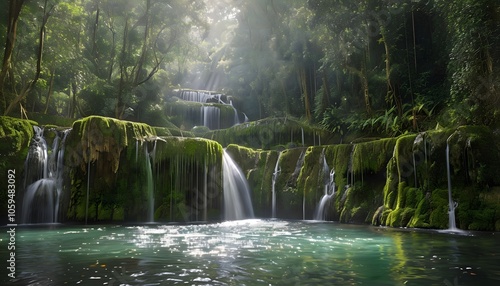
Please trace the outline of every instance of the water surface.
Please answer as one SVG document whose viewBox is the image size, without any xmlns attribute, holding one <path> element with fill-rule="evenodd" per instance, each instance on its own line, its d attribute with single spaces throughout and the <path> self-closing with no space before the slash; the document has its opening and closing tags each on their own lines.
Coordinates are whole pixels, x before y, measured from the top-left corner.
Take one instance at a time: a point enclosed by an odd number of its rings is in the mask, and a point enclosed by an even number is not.
<svg viewBox="0 0 500 286">
<path fill-rule="evenodd" d="M 99 226 L 53 226 L 18 228 L 16 242 L 17 278 L 6 285 L 220 285 L 460 285 L 500 285 L 500 234 L 480 233 L 457 235 L 432 231 L 406 230 L 310 221 L 244 220 L 211 224 L 181 225 Z M 0 257 L 7 257 L 7 240 L 2 235 Z M 7 276 L 6 269 L 2 266 L 0 273 L 4 282 Z"/>
</svg>

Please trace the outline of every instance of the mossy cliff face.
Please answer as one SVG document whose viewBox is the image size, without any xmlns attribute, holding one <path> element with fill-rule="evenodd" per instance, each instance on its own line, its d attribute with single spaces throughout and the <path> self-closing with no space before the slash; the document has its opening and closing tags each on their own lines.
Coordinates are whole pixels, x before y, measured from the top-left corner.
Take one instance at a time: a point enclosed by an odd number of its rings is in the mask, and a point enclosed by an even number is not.
<svg viewBox="0 0 500 286">
<path fill-rule="evenodd" d="M 446 153 L 448 144 L 450 161 L 452 198 L 459 204 L 456 209 L 457 227 L 462 229 L 481 230 L 499 230 L 500 206 L 495 198 L 499 195 L 496 187 L 499 183 L 499 178 L 492 173 L 499 168 L 499 152 L 495 135 L 486 128 L 468 126 L 452 130 L 432 131 L 420 134 L 400 137 L 396 144 L 393 157 L 387 166 L 387 178 L 384 190 L 384 203 L 373 218 L 373 223 L 397 227 L 441 228 L 448 228 L 448 199 Z"/>
<path fill-rule="evenodd" d="M 198 138 L 156 137 L 155 130 L 146 124 L 123 121 L 101 117 L 89 117 L 75 122 L 71 134 L 67 137 L 66 165 L 70 168 L 71 192 L 65 199 L 68 220 L 79 221 L 87 220 L 94 221 L 124 220 L 129 221 L 146 221 L 150 218 L 149 213 L 153 212 L 155 221 L 185 221 L 215 218 L 220 217 L 221 165 L 222 147 L 217 142 Z M 89 203 L 87 208 L 87 189 Z M 149 192 L 155 192 L 152 197 Z M 153 197 L 155 202 L 150 203 Z"/>
<path fill-rule="evenodd" d="M 157 136 L 155 130 L 146 124 L 118 120 L 111 118 L 92 116 L 74 122 L 72 131 L 67 140 L 67 152 L 65 160 L 69 166 L 79 166 L 84 170 L 88 162 L 94 162 L 98 161 L 102 163 L 100 172 L 108 174 L 111 172 L 116 173 L 119 167 L 120 157 L 121 152 L 126 148 L 132 145 L 135 147 L 135 141 L 138 140 L 142 141 L 149 137 Z"/>
<path fill-rule="evenodd" d="M 20 119 L 4 116 L 0 116 L 0 169 L 3 170 L 1 182 L 2 186 L 0 193 L 0 209 L 5 215 L 7 212 L 8 193 L 7 188 L 7 170 L 14 170 L 15 174 L 15 185 L 16 195 L 18 195 L 22 187 L 23 179 L 24 163 L 29 147 L 31 139 L 34 135 L 33 126 L 39 125 L 33 121 Z M 7 216 L 3 215 L 0 223 L 6 223 Z"/>
<path fill-rule="evenodd" d="M 299 218 L 312 219 L 314 211 L 324 193 L 325 175 L 323 159 L 327 163 L 329 171 L 333 169 L 336 191 L 331 201 L 327 219 L 350 223 L 368 223 L 395 227 L 448 228 L 448 186 L 446 152 L 449 145 L 452 197 L 458 204 L 456 211 L 457 228 L 474 230 L 500 230 L 500 177 L 496 174 L 500 167 L 498 137 L 489 129 L 482 127 L 467 126 L 451 130 L 439 130 L 359 143 L 287 149 L 282 152 L 252 149 L 230 144 L 228 150 L 246 173 L 253 191 L 254 207 L 265 217 L 270 217 L 273 173 L 279 157 L 279 171 L 276 182 L 277 218 Z"/>
<path fill-rule="evenodd" d="M 129 178 L 138 172 L 127 161 L 127 155 L 136 149 L 136 142 L 155 136 L 155 130 L 147 125 L 138 123 L 97 116 L 91 116 L 74 122 L 71 132 L 66 139 L 65 166 L 69 169 L 71 185 L 71 192 L 64 197 L 63 204 L 67 210 L 67 219 L 81 221 L 86 218 L 92 220 L 120 220 L 125 218 L 124 201 L 127 195 L 122 193 L 121 184 L 124 178 Z M 89 189 L 89 207 L 87 211 L 87 197 L 85 192 Z"/>
<path fill-rule="evenodd" d="M 222 146 L 215 141 L 199 138 L 166 137 L 156 141 L 155 153 L 153 161 L 155 200 L 155 221 L 183 221 L 220 220 L 222 214 L 221 210 L 222 194 Z"/>
<path fill-rule="evenodd" d="M 339 140 L 333 134 L 322 129 L 313 127 L 300 121 L 290 118 L 272 118 L 252 122 L 244 123 L 225 129 L 208 132 L 203 136 L 219 142 L 224 146 L 231 144 L 236 144 L 256 149 L 263 149 L 268 150 L 280 146 L 286 148 L 293 148 L 301 146 L 311 146 L 331 143 Z"/>
</svg>

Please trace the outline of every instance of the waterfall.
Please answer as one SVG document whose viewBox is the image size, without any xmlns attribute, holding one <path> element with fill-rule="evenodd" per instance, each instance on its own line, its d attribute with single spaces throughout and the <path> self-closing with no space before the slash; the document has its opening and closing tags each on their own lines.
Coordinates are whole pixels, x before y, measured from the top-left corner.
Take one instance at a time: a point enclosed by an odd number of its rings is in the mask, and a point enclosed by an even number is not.
<svg viewBox="0 0 500 286">
<path fill-rule="evenodd" d="M 145 165 L 146 175 L 146 190 L 148 206 L 148 213 L 147 222 L 154 222 L 154 185 L 153 176 L 152 163 L 154 164 L 154 161 L 156 153 L 156 140 L 153 150 L 149 154 L 147 144 L 144 144 Z M 152 161 L 153 158 L 153 163 Z"/>
<path fill-rule="evenodd" d="M 449 143 L 450 139 L 453 135 L 453 134 L 447 139 L 446 152 L 446 160 L 447 170 L 448 190 L 449 210 L 448 209 L 449 221 L 449 225 L 448 230 L 452 231 L 457 230 L 455 218 L 455 210 L 458 205 L 458 203 L 453 201 L 452 196 L 451 174 L 450 167 L 450 152 Z"/>
<path fill-rule="evenodd" d="M 281 168 L 279 167 L 280 157 L 281 159 L 282 152 L 279 152 L 278 158 L 276 162 L 276 163 L 272 177 L 272 218 L 276 218 L 276 193 L 275 186 L 277 179 L 278 176 L 281 171 Z"/>
<path fill-rule="evenodd" d="M 320 202 L 315 212 L 314 220 L 326 220 L 326 213 L 327 205 L 333 197 L 335 193 L 335 186 L 334 177 L 335 173 L 334 169 L 330 170 L 326 161 L 326 157 L 323 152 L 323 173 L 325 178 L 324 187 L 324 193 L 320 200 Z"/>
<path fill-rule="evenodd" d="M 293 178 L 296 180 L 297 180 L 305 160 L 306 150 L 303 150 L 300 155 L 297 161 L 294 172 L 293 171 L 292 178 Z M 305 190 L 303 193 L 303 220 L 305 220 Z"/>
<path fill-rule="evenodd" d="M 229 104 L 232 108 L 234 112 L 234 117 L 233 122 L 234 120 L 233 124 L 235 125 L 238 125 L 242 123 L 240 120 L 239 115 L 237 110 L 234 106 L 232 100 L 231 101 L 230 99 Z M 246 118 L 246 115 L 245 116 Z"/>
<path fill-rule="evenodd" d="M 227 96 L 217 92 L 201 90 L 177 90 L 177 95 L 181 102 L 195 102 L 199 104 L 189 104 L 183 108 L 177 109 L 171 107 L 169 110 L 170 115 L 180 118 L 188 125 L 193 127 L 199 125 L 207 127 L 212 130 L 231 127 L 248 121 L 248 117 L 244 113 L 240 113 L 234 106 L 230 96 Z M 226 111 L 229 107 L 233 109 L 234 112 L 232 118 L 228 116 L 230 114 Z M 184 106 L 182 103 L 180 106 Z"/>
<path fill-rule="evenodd" d="M 87 179 L 86 198 L 86 203 L 85 220 L 85 224 L 89 223 L 88 222 L 88 214 L 90 193 L 90 189 L 91 165 L 91 160 L 89 159 L 87 163 Z"/>
<path fill-rule="evenodd" d="M 225 220 L 237 220 L 250 218 L 254 218 L 253 208 L 250 196 L 250 191 L 248 183 L 243 173 L 237 164 L 232 159 L 225 149 L 223 152 L 223 182 Z"/>
<path fill-rule="evenodd" d="M 216 129 L 220 129 L 220 110 L 218 107 L 212 106 L 202 106 L 201 108 L 201 112 L 203 120 L 203 125 L 207 127 L 212 130 Z"/>
<path fill-rule="evenodd" d="M 206 91 L 186 90 L 182 90 L 180 93 L 180 98 L 183 100 L 193 102 L 206 103 L 211 100 L 215 100 L 219 102 L 219 103 L 223 103 L 221 99 L 221 94 L 212 94 L 212 92 Z"/>
<path fill-rule="evenodd" d="M 53 131 L 57 134 L 50 150 L 44 137 L 44 129 L 34 126 L 35 135 L 31 142 L 28 154 L 25 163 L 24 195 L 22 204 L 21 223 L 56 223 L 59 211 L 59 202 L 63 187 L 63 163 L 66 136 L 69 134 L 69 129 L 62 132 Z"/>
</svg>

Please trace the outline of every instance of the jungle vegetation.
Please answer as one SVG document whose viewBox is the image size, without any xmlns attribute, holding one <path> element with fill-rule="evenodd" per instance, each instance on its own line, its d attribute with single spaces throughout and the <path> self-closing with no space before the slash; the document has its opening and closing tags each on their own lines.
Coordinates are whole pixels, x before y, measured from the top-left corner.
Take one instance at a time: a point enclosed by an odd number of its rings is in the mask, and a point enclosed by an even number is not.
<svg viewBox="0 0 500 286">
<path fill-rule="evenodd" d="M 157 127 L 169 121 L 163 111 L 170 102 L 165 98 L 177 87 L 219 91 L 234 96 L 237 108 L 246 113 L 251 120 L 273 117 L 291 116 L 334 132 L 360 132 L 388 136 L 431 129 L 437 125 L 449 127 L 467 124 L 499 126 L 500 71 L 500 2 L 496 0 L 357 0 L 139 0 L 9 0 L 0 2 L 0 43 L 4 51 L 0 55 L 0 114 L 28 118 L 38 115 L 53 115 L 70 118 L 98 115 L 144 122 Z"/>
</svg>

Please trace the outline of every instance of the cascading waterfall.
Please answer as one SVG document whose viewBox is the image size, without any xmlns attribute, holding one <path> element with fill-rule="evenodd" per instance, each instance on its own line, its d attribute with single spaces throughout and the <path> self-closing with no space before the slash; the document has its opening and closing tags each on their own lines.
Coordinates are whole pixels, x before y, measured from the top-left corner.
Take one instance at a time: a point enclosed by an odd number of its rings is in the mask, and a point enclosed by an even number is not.
<svg viewBox="0 0 500 286">
<path fill-rule="evenodd" d="M 145 165 L 146 175 L 147 180 L 146 183 L 146 191 L 148 198 L 148 222 L 154 222 L 154 192 L 153 169 L 153 165 L 155 161 L 156 149 L 156 140 L 152 151 L 148 152 L 147 144 L 144 144 Z"/>
<path fill-rule="evenodd" d="M 238 111 L 234 106 L 231 100 L 229 103 L 229 105 L 233 108 L 234 114 L 234 125 L 238 125 L 240 124 L 248 121 L 248 119 L 247 115 L 243 113 L 245 117 L 244 121 L 242 123 L 239 116 Z"/>
<path fill-rule="evenodd" d="M 202 106 L 201 108 L 201 112 L 203 120 L 203 125 L 207 127 L 212 130 L 219 129 L 220 129 L 221 124 L 220 123 L 220 110 L 218 107 L 212 106 Z"/>
<path fill-rule="evenodd" d="M 213 93 L 209 91 L 186 90 L 185 90 L 180 91 L 180 97 L 182 100 L 194 102 L 206 103 L 210 101 L 215 101 L 219 103 L 224 103 L 221 99 L 221 94 L 217 93 Z"/>
<path fill-rule="evenodd" d="M 225 150 L 223 152 L 223 181 L 224 203 L 224 214 L 226 220 L 240 220 L 254 217 L 253 207 L 252 205 L 249 186 L 245 176 L 239 167 Z"/>
<path fill-rule="evenodd" d="M 34 126 L 35 135 L 31 143 L 28 155 L 25 162 L 25 179 L 24 183 L 25 189 L 23 200 L 21 218 L 21 223 L 56 223 L 58 218 L 60 198 L 63 187 L 63 164 L 65 141 L 69 131 L 57 132 L 51 148 L 49 149 L 44 136 L 44 130 L 36 126 Z"/>
<path fill-rule="evenodd" d="M 178 96 L 182 101 L 195 102 L 200 103 L 201 107 L 189 108 L 180 116 L 191 118 L 194 125 L 200 125 L 205 126 L 212 130 L 215 130 L 241 124 L 240 115 L 234 106 L 229 96 L 225 96 L 217 92 L 198 90 L 178 90 Z M 229 106 L 234 110 L 234 114 L 233 118 L 223 116 L 221 110 L 225 106 Z M 248 122 L 248 117 L 244 114 L 244 118 L 243 122 Z M 169 112 L 173 112 L 172 108 Z"/>
<path fill-rule="evenodd" d="M 450 139 L 453 135 L 453 134 L 447 139 L 446 152 L 446 158 L 447 172 L 448 188 L 449 210 L 448 209 L 449 221 L 449 225 L 448 230 L 453 231 L 457 230 L 455 218 L 455 210 L 458 205 L 458 203 L 454 201 L 453 202 L 452 195 L 451 174 L 450 167 L 450 152 L 449 143 Z"/>
<path fill-rule="evenodd" d="M 322 158 L 323 156 L 323 173 L 325 178 L 324 189 L 324 193 L 320 200 L 320 202 L 315 212 L 314 220 L 326 220 L 326 213 L 327 205 L 333 197 L 335 193 L 335 186 L 334 177 L 335 173 L 334 169 L 330 170 L 328 165 L 326 161 L 326 157 L 323 152 Z"/>
<path fill-rule="evenodd" d="M 325 184 L 324 189 L 324 195 L 322 196 L 316 212 L 315 213 L 314 220 L 324 220 L 326 219 L 326 215 L 327 205 L 333 197 L 335 193 L 336 187 L 334 180 L 335 173 L 334 169 L 332 169 L 329 174 L 330 180 Z"/>
<path fill-rule="evenodd" d="M 136 144 L 135 148 L 136 152 L 135 157 L 136 163 L 139 167 L 143 169 L 146 175 L 145 193 L 147 197 L 147 215 L 146 222 L 154 222 L 154 212 L 155 198 L 154 194 L 155 186 L 153 173 L 153 167 L 155 166 L 156 162 L 157 139 L 156 138 L 152 151 L 148 151 L 148 144 L 144 144 L 145 142 L 140 140 L 136 140 Z M 139 161 L 139 145 L 143 148 L 143 152 L 144 160 Z"/>
<path fill-rule="evenodd" d="M 278 176 L 281 171 L 279 164 L 282 153 L 283 152 L 279 152 L 278 158 L 276 163 L 272 177 L 272 218 L 276 218 L 276 192 L 275 187 L 277 179 Z"/>
</svg>

